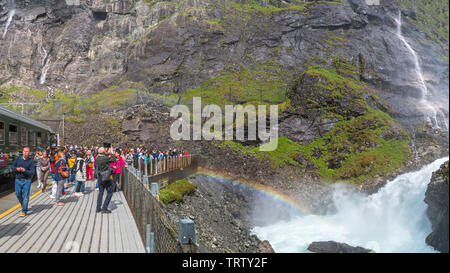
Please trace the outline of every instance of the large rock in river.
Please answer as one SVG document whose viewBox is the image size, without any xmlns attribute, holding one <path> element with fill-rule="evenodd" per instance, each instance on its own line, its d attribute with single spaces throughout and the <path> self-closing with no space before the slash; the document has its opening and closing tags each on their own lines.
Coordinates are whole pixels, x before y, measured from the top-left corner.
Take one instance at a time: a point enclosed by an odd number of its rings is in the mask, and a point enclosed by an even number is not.
<svg viewBox="0 0 450 273">
<path fill-rule="evenodd" d="M 312 252 L 319 253 L 374 253 L 374 251 L 369 249 L 367 249 L 360 247 L 354 247 L 344 243 L 340 243 L 333 241 L 323 241 L 321 242 L 314 242 L 309 245 L 308 250 Z"/>
<path fill-rule="evenodd" d="M 441 252 L 449 253 L 449 163 L 448 161 L 441 165 L 440 169 L 433 173 L 432 177 L 427 189 L 425 196 L 425 202 L 428 204 L 427 215 L 432 224 L 432 231 L 426 239 L 426 243 Z"/>
</svg>

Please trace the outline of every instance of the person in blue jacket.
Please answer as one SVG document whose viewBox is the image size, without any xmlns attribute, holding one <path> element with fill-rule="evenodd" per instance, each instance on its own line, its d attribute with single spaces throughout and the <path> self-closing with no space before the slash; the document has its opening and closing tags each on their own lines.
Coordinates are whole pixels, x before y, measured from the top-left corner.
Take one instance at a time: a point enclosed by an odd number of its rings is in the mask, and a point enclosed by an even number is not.
<svg viewBox="0 0 450 273">
<path fill-rule="evenodd" d="M 22 151 L 22 155 L 17 157 L 11 167 L 12 170 L 15 174 L 15 192 L 20 204 L 22 208 L 20 215 L 22 217 L 26 216 L 28 212 L 28 208 L 29 196 L 32 179 L 35 173 L 35 168 L 33 160 L 30 156 L 30 147 L 24 147 Z"/>
</svg>

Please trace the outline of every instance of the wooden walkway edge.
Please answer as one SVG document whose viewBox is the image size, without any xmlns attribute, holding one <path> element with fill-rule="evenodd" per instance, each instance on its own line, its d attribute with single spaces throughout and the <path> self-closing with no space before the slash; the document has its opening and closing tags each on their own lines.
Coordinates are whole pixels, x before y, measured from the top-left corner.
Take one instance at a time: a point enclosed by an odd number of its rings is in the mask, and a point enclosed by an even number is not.
<svg viewBox="0 0 450 273">
<path fill-rule="evenodd" d="M 0 219 L 0 253 L 112 253 L 145 253 L 145 248 L 140 237 L 137 226 L 122 192 L 115 192 L 109 205 L 110 214 L 95 213 L 98 192 L 95 188 L 95 182 L 90 181 L 86 183 L 85 195 L 80 197 L 75 196 L 73 186 L 66 188 L 66 195 L 61 199 L 66 205 L 59 207 L 54 205 L 54 199 L 49 198 L 50 188 L 36 196 L 29 204 L 29 214 L 25 217 L 19 217 L 20 210 L 15 210 Z M 103 198 L 107 195 L 105 191 Z"/>
</svg>

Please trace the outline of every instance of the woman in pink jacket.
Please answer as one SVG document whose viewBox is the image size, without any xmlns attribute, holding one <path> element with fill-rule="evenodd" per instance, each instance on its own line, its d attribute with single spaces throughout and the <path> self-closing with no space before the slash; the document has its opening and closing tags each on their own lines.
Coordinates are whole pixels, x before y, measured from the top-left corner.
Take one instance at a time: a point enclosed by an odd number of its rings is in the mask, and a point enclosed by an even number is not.
<svg viewBox="0 0 450 273">
<path fill-rule="evenodd" d="M 115 190 L 113 191 L 118 191 L 119 189 L 119 184 L 118 184 L 120 177 L 122 166 L 128 167 L 127 166 L 125 163 L 125 162 L 121 156 L 121 154 L 120 150 L 116 150 L 115 153 L 115 157 L 116 161 L 115 162 L 110 164 L 110 165 L 113 169 L 113 181 L 115 185 Z"/>
</svg>

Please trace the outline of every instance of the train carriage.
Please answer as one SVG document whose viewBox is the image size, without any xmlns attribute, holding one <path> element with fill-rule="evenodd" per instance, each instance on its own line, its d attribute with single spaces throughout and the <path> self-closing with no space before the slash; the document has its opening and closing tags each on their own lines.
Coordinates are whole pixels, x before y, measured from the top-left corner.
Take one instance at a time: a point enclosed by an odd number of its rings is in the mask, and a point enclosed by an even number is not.
<svg viewBox="0 0 450 273">
<path fill-rule="evenodd" d="M 11 171 L 9 167 L 13 162 L 16 157 L 20 155 L 23 147 L 28 145 L 33 153 L 37 148 L 51 146 L 54 141 L 54 133 L 50 127 L 42 123 L 20 114 L 10 109 L 0 106 L 0 193 L 6 190 L 10 185 L 12 177 Z"/>
</svg>

